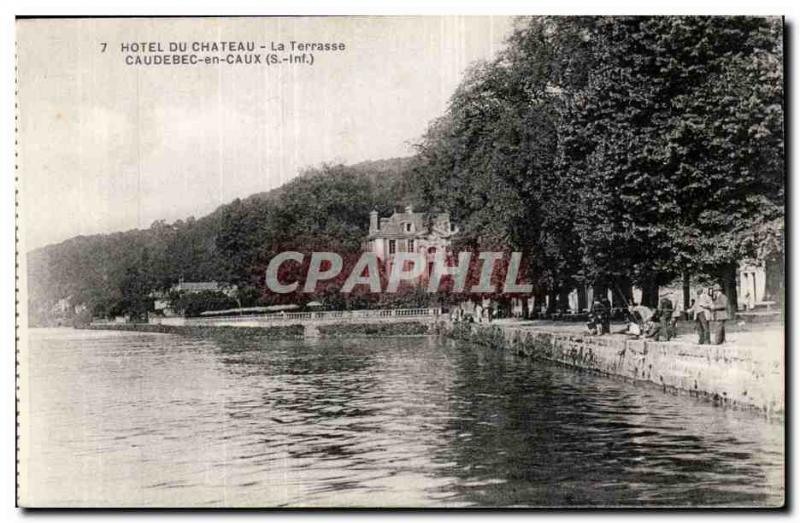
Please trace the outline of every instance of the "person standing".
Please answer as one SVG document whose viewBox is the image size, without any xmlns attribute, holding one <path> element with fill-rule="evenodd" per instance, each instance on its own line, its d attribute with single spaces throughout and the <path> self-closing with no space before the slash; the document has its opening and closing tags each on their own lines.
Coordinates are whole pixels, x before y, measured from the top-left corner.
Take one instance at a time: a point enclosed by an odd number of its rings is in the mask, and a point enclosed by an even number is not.
<svg viewBox="0 0 800 523">
<path fill-rule="evenodd" d="M 610 334 L 610 327 L 611 315 L 612 309 L 610 300 L 606 298 L 601 301 L 603 310 L 600 316 L 600 334 Z"/>
<path fill-rule="evenodd" d="M 677 321 L 682 318 L 684 314 L 684 310 L 681 298 L 673 289 L 667 289 L 665 293 L 661 295 L 660 302 L 660 309 L 666 310 L 667 305 L 664 301 L 664 299 L 668 299 L 670 303 L 669 309 L 672 309 L 666 330 L 668 334 L 669 340 L 677 337 Z"/>
<path fill-rule="evenodd" d="M 710 343 L 709 321 L 711 317 L 711 313 L 713 308 L 713 301 L 709 293 L 702 290 L 697 290 L 697 299 L 694 305 L 694 314 L 696 322 L 698 334 L 698 344 L 706 344 Z"/>
<path fill-rule="evenodd" d="M 711 336 L 711 343 L 717 345 L 721 344 L 725 342 L 725 321 L 729 319 L 728 308 L 728 298 L 724 293 L 720 285 L 715 285 L 713 289 L 713 298 L 711 319 L 709 323 L 709 327 Z"/>
<path fill-rule="evenodd" d="M 674 307 L 672 316 L 670 324 L 671 330 L 671 338 L 677 338 L 677 327 L 678 321 L 684 318 L 684 309 L 682 301 L 679 296 L 675 296 Z"/>
<path fill-rule="evenodd" d="M 671 296 L 668 294 L 662 296 L 659 302 L 658 314 L 660 327 L 657 341 L 670 341 L 672 330 L 671 324 L 673 312 L 673 305 Z"/>
<path fill-rule="evenodd" d="M 745 303 L 745 306 L 747 310 L 753 310 L 755 305 L 755 304 L 753 296 L 749 290 L 748 290 L 745 295 L 744 299 Z"/>
</svg>

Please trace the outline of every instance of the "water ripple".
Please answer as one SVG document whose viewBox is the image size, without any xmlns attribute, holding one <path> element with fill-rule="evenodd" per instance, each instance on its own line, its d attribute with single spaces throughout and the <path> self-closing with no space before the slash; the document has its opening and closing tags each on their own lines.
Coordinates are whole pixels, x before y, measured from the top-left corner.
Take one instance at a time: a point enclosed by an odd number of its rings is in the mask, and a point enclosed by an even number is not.
<svg viewBox="0 0 800 523">
<path fill-rule="evenodd" d="M 271 342 L 247 337 L 217 342 L 167 335 L 59 330 L 35 332 L 31 348 L 31 495 L 54 505 L 124 506 L 400 506 L 775 505 L 783 500 L 784 427 L 749 414 L 721 409 L 689 399 L 434 338 L 293 342 Z"/>
</svg>

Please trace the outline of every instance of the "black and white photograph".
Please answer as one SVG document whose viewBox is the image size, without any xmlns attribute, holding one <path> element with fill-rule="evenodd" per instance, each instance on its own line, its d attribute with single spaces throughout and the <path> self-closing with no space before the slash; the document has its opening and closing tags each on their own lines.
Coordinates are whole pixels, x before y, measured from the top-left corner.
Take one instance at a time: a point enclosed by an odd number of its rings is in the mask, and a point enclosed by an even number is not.
<svg viewBox="0 0 800 523">
<path fill-rule="evenodd" d="M 786 47 L 792 28 L 779 11 L 772 15 L 443 15 L 15 17 L 16 370 L 16 505 L 23 508 L 480 509 L 781 509 L 787 506 L 787 95 Z"/>
</svg>

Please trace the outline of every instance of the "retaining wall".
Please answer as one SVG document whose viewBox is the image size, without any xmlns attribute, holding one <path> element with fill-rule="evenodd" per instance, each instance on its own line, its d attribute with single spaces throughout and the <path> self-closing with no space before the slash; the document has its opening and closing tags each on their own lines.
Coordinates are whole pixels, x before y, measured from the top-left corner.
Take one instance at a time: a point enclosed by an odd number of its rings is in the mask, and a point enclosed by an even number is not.
<svg viewBox="0 0 800 523">
<path fill-rule="evenodd" d="M 784 360 L 783 347 L 743 347 L 732 344 L 718 345 L 700 345 L 682 342 L 659 342 L 629 339 L 623 335 L 594 336 L 570 333 L 549 332 L 505 325 L 454 324 L 449 328 L 451 336 L 535 358 L 539 358 L 628 380 L 653 384 L 661 387 L 666 391 L 681 392 L 705 398 L 720 404 L 761 410 L 769 415 L 784 415 Z"/>
</svg>

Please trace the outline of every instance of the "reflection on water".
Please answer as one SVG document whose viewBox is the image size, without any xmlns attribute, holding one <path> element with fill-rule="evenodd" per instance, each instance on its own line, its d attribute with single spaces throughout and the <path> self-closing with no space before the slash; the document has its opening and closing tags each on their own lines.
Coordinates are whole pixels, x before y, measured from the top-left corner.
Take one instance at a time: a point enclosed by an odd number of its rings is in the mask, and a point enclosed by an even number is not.
<svg viewBox="0 0 800 523">
<path fill-rule="evenodd" d="M 31 500 L 40 505 L 143 506 L 407 506 L 772 505 L 783 503 L 783 426 L 747 413 L 716 408 L 690 399 L 432 337 L 275 342 L 253 337 L 220 341 L 157 334 L 35 330 L 31 345 L 31 439 L 30 474 Z"/>
</svg>

